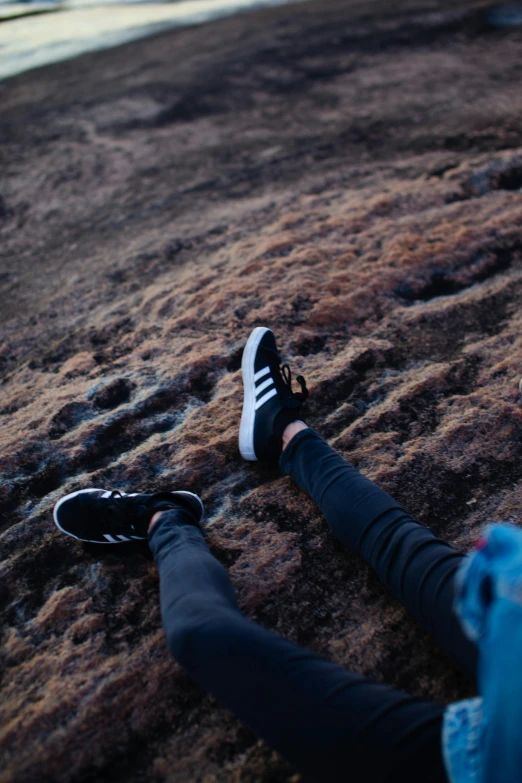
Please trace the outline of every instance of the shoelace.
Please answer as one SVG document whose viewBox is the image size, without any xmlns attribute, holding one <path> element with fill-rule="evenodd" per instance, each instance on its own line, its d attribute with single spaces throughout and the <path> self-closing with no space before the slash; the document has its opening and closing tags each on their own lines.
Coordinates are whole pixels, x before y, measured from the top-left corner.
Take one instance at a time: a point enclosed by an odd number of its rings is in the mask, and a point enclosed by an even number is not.
<svg viewBox="0 0 522 783">
<path fill-rule="evenodd" d="M 100 510 L 103 510 L 107 523 L 112 526 L 117 525 L 120 520 L 124 518 L 126 522 L 138 520 L 140 515 L 139 512 L 143 507 L 137 504 L 135 497 L 130 498 L 124 495 L 118 490 L 113 490 L 108 498 L 96 498 L 94 502 L 100 506 Z"/>
<path fill-rule="evenodd" d="M 282 378 L 289 391 L 290 397 L 286 402 L 287 404 L 291 400 L 299 401 L 301 404 L 305 402 L 309 395 L 309 392 L 307 388 L 305 379 L 301 374 L 295 377 L 301 388 L 301 392 L 293 393 L 292 386 L 292 375 L 291 370 L 288 364 L 283 364 L 280 356 L 278 352 L 268 346 L 264 346 L 264 350 L 273 354 L 279 364 Z"/>
<path fill-rule="evenodd" d="M 289 390 L 292 399 L 298 400 L 302 403 L 304 403 L 308 397 L 309 393 L 306 384 L 305 378 L 301 375 L 296 376 L 296 380 L 299 384 L 301 388 L 301 392 L 293 393 L 292 386 L 292 375 L 291 370 L 288 364 L 283 364 L 281 367 L 281 374 L 285 383 Z"/>
</svg>

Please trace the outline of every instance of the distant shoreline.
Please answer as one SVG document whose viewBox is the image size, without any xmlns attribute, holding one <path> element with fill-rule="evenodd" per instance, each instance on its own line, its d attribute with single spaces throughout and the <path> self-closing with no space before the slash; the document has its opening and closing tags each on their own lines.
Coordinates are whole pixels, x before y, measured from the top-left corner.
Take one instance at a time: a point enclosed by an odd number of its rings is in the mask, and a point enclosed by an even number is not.
<svg viewBox="0 0 522 783">
<path fill-rule="evenodd" d="M 80 3 L 64 4 L 34 4 L 33 8 L 30 3 L 0 4 L 0 81 L 40 67 L 67 60 L 85 53 L 99 51 L 136 40 L 171 28 L 201 24 L 217 19 L 265 7 L 271 7 L 307 1 L 303 0 L 182 0 L 178 2 L 163 3 L 137 2 L 126 4 L 112 3 L 101 6 Z M 11 15 L 6 17 L 8 10 Z"/>
<path fill-rule="evenodd" d="M 55 12 L 63 10 L 60 4 L 46 4 L 43 6 L 39 4 L 34 4 L 22 3 L 14 3 L 0 5 L 0 24 L 8 22 L 17 19 Z"/>
</svg>

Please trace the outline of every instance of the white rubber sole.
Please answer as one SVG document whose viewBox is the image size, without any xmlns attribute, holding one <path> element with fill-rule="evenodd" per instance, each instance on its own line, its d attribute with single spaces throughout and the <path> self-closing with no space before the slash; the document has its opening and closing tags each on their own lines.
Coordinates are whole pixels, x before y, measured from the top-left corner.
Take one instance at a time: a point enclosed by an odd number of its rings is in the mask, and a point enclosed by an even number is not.
<svg viewBox="0 0 522 783">
<path fill-rule="evenodd" d="M 53 515 L 54 521 L 59 530 L 65 534 L 78 540 L 83 541 L 88 543 L 105 544 L 109 545 L 127 543 L 122 541 L 107 541 L 91 540 L 78 537 L 62 528 L 58 521 L 57 515 L 60 507 L 64 502 L 80 494 L 98 491 L 110 493 L 110 490 L 99 488 L 91 488 L 87 489 L 81 490 L 69 494 L 60 499 L 56 504 L 54 508 Z M 202 519 L 205 511 L 203 502 L 197 494 L 187 491 L 181 490 L 176 491 L 172 491 L 171 494 L 176 495 L 186 495 L 197 499 L 201 507 Z M 121 496 L 133 496 L 140 493 L 129 493 L 121 492 Z M 145 540 L 147 538 L 137 537 L 133 540 Z"/>
<path fill-rule="evenodd" d="M 266 333 L 270 331 L 267 327 L 256 327 L 250 335 L 244 349 L 242 359 L 242 374 L 244 390 L 244 399 L 239 436 L 239 449 L 242 457 L 248 461 L 258 461 L 254 448 L 254 439 L 255 403 L 256 403 L 254 377 L 255 372 L 254 365 L 256 355 L 259 344 Z"/>
</svg>

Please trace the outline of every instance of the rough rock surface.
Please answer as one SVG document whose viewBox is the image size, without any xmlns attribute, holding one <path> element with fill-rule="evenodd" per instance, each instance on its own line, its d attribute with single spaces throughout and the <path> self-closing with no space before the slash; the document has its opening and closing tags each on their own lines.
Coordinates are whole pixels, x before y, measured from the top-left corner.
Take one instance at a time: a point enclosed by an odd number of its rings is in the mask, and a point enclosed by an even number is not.
<svg viewBox="0 0 522 783">
<path fill-rule="evenodd" d="M 62 494 L 87 485 L 131 489 L 186 487 L 202 494 L 209 511 L 209 542 L 231 574 L 246 614 L 349 667 L 425 697 L 446 701 L 469 693 L 469 687 L 360 562 L 334 542 L 314 504 L 274 469 L 242 463 L 235 443 L 241 405 L 240 356 L 247 334 L 258 323 L 274 327 L 286 358 L 307 377 L 311 394 L 309 421 L 353 462 L 441 535 L 466 550 L 490 518 L 520 522 L 522 506 L 521 414 L 517 385 L 522 367 L 522 233 L 521 28 L 497 29 L 488 22 L 488 2 L 440 0 L 388 3 L 315 0 L 298 8 L 290 6 L 161 36 L 13 79 L 1 86 L 0 158 L 1 357 L 0 604 L 1 620 L 0 783 L 116 781 L 294 781 L 293 772 L 170 661 L 160 624 L 156 568 L 145 548 L 85 546 L 60 534 L 51 521 L 52 506 Z"/>
</svg>

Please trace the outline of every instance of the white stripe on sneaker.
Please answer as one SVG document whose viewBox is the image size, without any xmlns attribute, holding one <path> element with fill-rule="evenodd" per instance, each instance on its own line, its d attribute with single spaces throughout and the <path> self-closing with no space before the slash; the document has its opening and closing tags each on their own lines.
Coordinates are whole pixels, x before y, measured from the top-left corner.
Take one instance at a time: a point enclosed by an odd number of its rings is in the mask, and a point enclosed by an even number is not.
<svg viewBox="0 0 522 783">
<path fill-rule="evenodd" d="M 255 373 L 253 377 L 254 383 L 258 380 L 263 377 L 268 373 L 270 372 L 270 369 L 267 365 L 266 367 L 260 370 L 256 373 Z"/>
<path fill-rule="evenodd" d="M 256 397 L 265 389 L 274 383 L 272 377 L 269 377 L 269 378 L 260 384 L 255 390 Z"/>
<path fill-rule="evenodd" d="M 269 366 L 256 373 L 255 366 L 259 347 L 262 339 L 271 331 L 264 327 L 256 327 L 251 333 L 245 346 L 243 353 L 241 365 L 244 390 L 244 397 L 239 436 L 239 444 L 240 452 L 243 458 L 254 462 L 257 458 L 254 447 L 255 398 L 255 381 L 267 375 L 270 371 Z"/>
<path fill-rule="evenodd" d="M 275 395 L 277 394 L 277 390 L 274 387 L 262 397 L 258 400 L 256 401 L 255 406 L 255 410 L 258 410 L 261 406 Z"/>
<path fill-rule="evenodd" d="M 130 541 L 131 539 L 124 535 L 118 534 L 117 533 L 117 538 L 121 540 L 122 541 Z"/>
<path fill-rule="evenodd" d="M 110 534 L 103 534 L 104 537 L 108 542 L 113 543 L 119 543 L 117 539 L 112 537 Z"/>
</svg>

